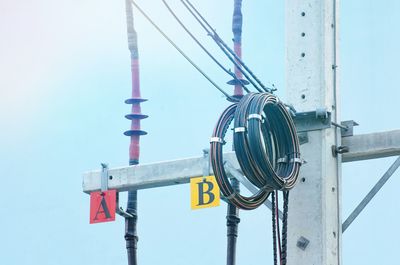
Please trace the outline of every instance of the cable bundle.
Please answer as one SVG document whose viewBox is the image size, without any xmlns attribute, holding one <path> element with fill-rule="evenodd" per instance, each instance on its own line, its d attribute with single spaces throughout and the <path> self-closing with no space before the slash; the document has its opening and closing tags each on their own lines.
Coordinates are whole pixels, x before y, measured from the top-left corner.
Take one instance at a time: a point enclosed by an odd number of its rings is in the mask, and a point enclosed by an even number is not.
<svg viewBox="0 0 400 265">
<path fill-rule="evenodd" d="M 291 189 L 296 183 L 301 163 L 298 139 L 293 121 L 285 106 L 276 96 L 269 93 L 249 93 L 243 97 L 239 103 L 230 106 L 221 114 L 213 133 L 210 151 L 213 170 L 222 193 L 228 200 L 239 208 L 248 210 L 256 208 L 264 202 L 272 191 L 277 190 L 285 191 Z M 242 170 L 247 179 L 255 186 L 260 189 L 254 196 L 246 197 L 235 192 L 224 169 L 223 152 L 223 146 L 226 132 L 234 119 L 234 133 L 233 140 L 237 159 Z"/>
</svg>

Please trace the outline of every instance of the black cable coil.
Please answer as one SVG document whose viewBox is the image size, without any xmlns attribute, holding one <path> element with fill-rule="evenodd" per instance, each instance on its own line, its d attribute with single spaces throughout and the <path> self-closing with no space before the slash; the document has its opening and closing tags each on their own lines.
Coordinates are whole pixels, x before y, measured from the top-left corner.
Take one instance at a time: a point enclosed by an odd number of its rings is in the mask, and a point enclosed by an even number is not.
<svg viewBox="0 0 400 265">
<path fill-rule="evenodd" d="M 271 191 L 276 190 L 287 191 L 295 186 L 301 164 L 298 139 L 293 121 L 285 106 L 276 96 L 269 93 L 250 93 L 242 98 L 240 102 L 229 106 L 221 115 L 214 130 L 211 140 L 210 154 L 213 170 L 222 193 L 228 200 L 239 208 L 248 210 L 257 208 L 267 199 Z M 226 132 L 234 119 L 234 133 L 233 140 L 235 152 L 241 169 L 245 176 L 259 191 L 252 196 L 248 197 L 239 194 L 232 187 L 224 168 L 223 153 L 223 146 Z"/>
</svg>

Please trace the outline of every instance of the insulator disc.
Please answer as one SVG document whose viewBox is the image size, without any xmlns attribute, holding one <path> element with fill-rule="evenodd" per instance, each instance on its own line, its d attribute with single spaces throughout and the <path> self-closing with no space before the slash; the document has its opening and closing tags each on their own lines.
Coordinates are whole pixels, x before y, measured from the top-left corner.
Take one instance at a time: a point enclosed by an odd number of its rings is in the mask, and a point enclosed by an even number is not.
<svg viewBox="0 0 400 265">
<path fill-rule="evenodd" d="M 141 136 L 143 135 L 147 135 L 147 132 L 142 130 L 127 130 L 129 131 L 125 131 L 124 134 L 126 136 L 132 136 L 137 135 Z"/>
<path fill-rule="evenodd" d="M 141 114 L 137 113 L 132 113 L 134 114 L 129 114 L 125 115 L 125 118 L 129 120 L 133 120 L 137 119 L 139 120 L 148 118 L 148 115 Z"/>
</svg>

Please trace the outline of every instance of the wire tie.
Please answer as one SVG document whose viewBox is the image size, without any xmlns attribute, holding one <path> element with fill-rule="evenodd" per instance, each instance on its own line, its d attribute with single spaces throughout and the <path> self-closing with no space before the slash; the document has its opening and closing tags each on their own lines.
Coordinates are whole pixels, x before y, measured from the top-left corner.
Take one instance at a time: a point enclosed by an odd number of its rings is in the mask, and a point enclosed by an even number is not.
<svg viewBox="0 0 400 265">
<path fill-rule="evenodd" d="M 286 157 L 282 157 L 284 158 L 279 158 L 277 161 L 277 163 L 287 163 L 288 162 L 288 158 Z"/>
<path fill-rule="evenodd" d="M 244 127 L 236 127 L 238 128 L 234 128 L 234 132 L 236 133 L 245 132 L 246 130 L 246 128 Z"/>
<path fill-rule="evenodd" d="M 303 164 L 304 160 L 300 158 L 292 158 L 291 160 L 290 158 L 290 163 L 296 163 Z"/>
<path fill-rule="evenodd" d="M 222 138 L 218 137 L 213 137 L 210 139 L 210 143 L 215 143 L 213 142 L 217 143 L 220 143 L 224 145 L 226 143 Z"/>
<path fill-rule="evenodd" d="M 248 120 L 253 119 L 257 119 L 261 121 L 262 122 L 263 122 L 263 118 L 262 115 L 258 114 L 250 114 L 247 119 Z"/>
</svg>

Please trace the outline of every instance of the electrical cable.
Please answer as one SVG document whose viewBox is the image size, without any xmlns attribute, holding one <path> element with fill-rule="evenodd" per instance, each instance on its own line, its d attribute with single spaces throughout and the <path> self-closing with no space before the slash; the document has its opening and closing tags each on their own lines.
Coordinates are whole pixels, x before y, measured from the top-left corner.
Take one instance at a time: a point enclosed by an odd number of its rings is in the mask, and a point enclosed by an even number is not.
<svg viewBox="0 0 400 265">
<path fill-rule="evenodd" d="M 228 99 L 233 102 L 237 102 L 238 100 L 227 93 L 210 78 L 199 66 L 192 61 L 186 53 L 184 53 L 182 49 L 178 47 L 176 43 L 171 40 L 157 25 L 140 7 L 134 0 L 131 0 L 131 2 L 135 7 L 146 19 L 170 44 L 201 74 L 218 90 Z"/>
<path fill-rule="evenodd" d="M 283 208 L 284 208 L 283 212 L 282 229 L 282 256 L 281 261 L 282 265 L 286 265 L 287 263 L 287 238 L 288 218 L 288 211 L 289 195 L 289 191 L 283 191 L 283 202 L 284 204 Z"/>
<path fill-rule="evenodd" d="M 220 38 L 216 31 L 208 22 L 204 17 L 194 6 L 189 0 L 185 0 L 186 4 L 183 0 L 180 1 L 192 15 L 199 23 L 203 27 L 207 33 L 216 43 L 225 54 L 232 63 L 234 63 L 243 74 L 250 83 L 260 92 L 267 92 L 272 93 L 273 89 L 266 87 L 259 79 L 249 68 L 237 54 Z M 248 75 L 248 74 L 255 80 L 262 89 L 260 89 Z M 247 74 L 242 68 L 242 67 L 249 73 Z"/>
<path fill-rule="evenodd" d="M 275 192 L 277 191 L 272 191 L 271 194 L 271 202 L 272 208 L 271 206 L 272 218 L 272 227 L 273 245 L 273 255 L 274 265 L 277 265 L 277 247 L 276 228 L 276 219 L 277 217 L 275 207 L 276 209 L 275 198 Z"/>
<path fill-rule="evenodd" d="M 211 139 L 210 150 L 212 166 L 218 183 L 222 193 L 227 199 L 241 209 L 254 209 L 264 202 L 272 190 L 289 190 L 295 185 L 301 164 L 298 139 L 293 121 L 284 104 L 274 95 L 267 93 L 249 93 L 242 98 L 239 103 L 230 106 L 222 113 L 216 125 Z M 249 198 L 238 194 L 232 187 L 224 169 L 222 152 L 225 135 L 232 120 L 234 120 L 234 132 L 233 139 L 236 156 L 243 173 L 250 182 L 260 190 Z"/>
<path fill-rule="evenodd" d="M 235 125 L 234 142 L 236 155 L 242 170 L 247 178 L 254 185 L 261 189 L 276 190 L 287 190 L 292 188 L 296 183 L 301 163 L 299 151 L 299 143 L 294 124 L 289 112 L 276 96 L 268 93 L 252 93 L 246 95 L 238 104 L 237 110 L 235 114 Z"/>
<path fill-rule="evenodd" d="M 214 130 L 210 143 L 210 155 L 212 163 L 213 171 L 221 191 L 224 196 L 233 204 L 237 207 L 241 209 L 251 210 L 256 208 L 264 202 L 267 198 L 270 192 L 265 190 L 260 190 L 252 196 L 248 197 L 242 195 L 237 192 L 231 184 L 226 172 L 224 168 L 223 151 L 224 139 L 227 131 L 233 119 L 237 104 L 233 104 L 228 107 L 221 115 Z"/>
<path fill-rule="evenodd" d="M 200 19 L 194 12 L 199 13 L 198 12 L 195 8 L 195 12 L 183 1 L 181 0 L 182 3 L 186 8 L 198 22 L 205 30 L 208 36 L 210 36 L 214 41 L 217 45 L 227 57 L 237 68 L 246 78 L 255 88 L 258 92 L 263 92 L 257 85 L 250 77 L 242 68 L 240 64 L 237 62 L 241 59 L 239 57 L 239 60 L 235 59 L 235 56 L 231 56 L 230 52 L 228 51 L 227 50 L 221 42 L 222 41 L 219 37 L 217 33 L 213 30 L 206 20 L 200 15 Z M 203 24 L 202 20 L 205 21 L 206 25 Z M 207 29 L 207 26 L 212 29 Z M 189 4 L 191 5 L 190 1 Z"/>
<path fill-rule="evenodd" d="M 276 230 L 277 236 L 278 248 L 279 260 L 280 265 L 282 265 L 282 250 L 280 234 L 280 227 L 279 218 L 276 218 L 276 225 L 277 229 Z M 275 199 L 276 211 L 275 215 L 277 215 L 279 209 L 278 205 L 279 205 L 278 191 L 276 191 L 275 194 Z"/>
<path fill-rule="evenodd" d="M 220 63 L 201 43 L 190 31 L 185 25 L 178 17 L 176 14 L 168 4 L 165 0 L 162 0 L 167 9 L 179 24 L 185 31 L 198 45 L 221 69 L 229 75 L 242 86 L 245 91 L 249 93 L 250 91 L 243 82 L 243 81 L 238 78 L 236 74 L 229 70 Z"/>
</svg>

